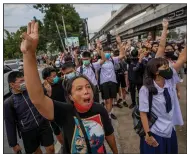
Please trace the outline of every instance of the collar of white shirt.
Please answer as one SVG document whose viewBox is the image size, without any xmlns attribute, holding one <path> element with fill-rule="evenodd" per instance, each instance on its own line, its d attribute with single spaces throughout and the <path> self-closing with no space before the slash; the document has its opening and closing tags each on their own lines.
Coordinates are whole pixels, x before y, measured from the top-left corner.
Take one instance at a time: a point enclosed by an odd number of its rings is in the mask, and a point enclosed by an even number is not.
<svg viewBox="0 0 187 154">
<path fill-rule="evenodd" d="M 157 89 L 159 93 L 163 93 L 164 89 L 165 88 L 169 88 L 169 86 L 166 80 L 165 81 L 164 87 L 162 88 L 157 85 L 157 84 L 153 79 L 154 85 Z"/>
</svg>

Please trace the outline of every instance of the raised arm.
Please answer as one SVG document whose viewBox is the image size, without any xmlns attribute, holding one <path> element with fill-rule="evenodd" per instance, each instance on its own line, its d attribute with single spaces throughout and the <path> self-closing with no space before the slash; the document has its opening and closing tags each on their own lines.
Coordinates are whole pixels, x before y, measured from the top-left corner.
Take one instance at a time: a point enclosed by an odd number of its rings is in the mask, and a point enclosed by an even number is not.
<svg viewBox="0 0 187 154">
<path fill-rule="evenodd" d="M 53 120 L 54 118 L 54 108 L 52 100 L 48 97 L 44 95 L 44 93 L 39 75 L 37 68 L 36 55 L 36 50 L 38 43 L 39 38 L 38 35 L 38 23 L 34 21 L 33 21 L 29 23 L 27 29 L 27 34 L 26 32 L 22 34 L 22 41 L 21 46 L 20 48 L 23 54 L 24 68 L 24 76 L 28 93 L 31 100 L 31 101 L 40 113 L 43 116 L 47 119 L 49 120 Z"/>
<path fill-rule="evenodd" d="M 168 24 L 168 20 L 164 19 L 163 20 L 162 24 L 163 28 L 163 29 L 160 41 L 158 50 L 155 57 L 163 57 L 164 55 L 164 54 L 166 43 L 167 32 L 169 23 Z"/>
<path fill-rule="evenodd" d="M 121 40 L 120 36 L 116 36 L 116 39 L 120 53 L 119 54 L 119 58 L 120 60 L 124 58 L 126 55 L 126 45 L 125 44 L 121 42 Z"/>
<path fill-rule="evenodd" d="M 96 50 L 101 57 L 100 64 L 101 65 L 105 62 L 106 58 L 105 59 L 105 55 L 102 49 L 102 46 L 99 40 L 97 42 L 97 49 Z"/>
<path fill-rule="evenodd" d="M 77 51 L 74 51 L 74 56 L 76 68 L 80 67 L 79 66 L 78 56 Z"/>
<path fill-rule="evenodd" d="M 176 63 L 173 64 L 173 68 L 178 72 L 182 67 L 187 60 L 187 49 L 186 51 L 187 44 L 179 56 L 178 61 L 177 59 Z"/>
</svg>

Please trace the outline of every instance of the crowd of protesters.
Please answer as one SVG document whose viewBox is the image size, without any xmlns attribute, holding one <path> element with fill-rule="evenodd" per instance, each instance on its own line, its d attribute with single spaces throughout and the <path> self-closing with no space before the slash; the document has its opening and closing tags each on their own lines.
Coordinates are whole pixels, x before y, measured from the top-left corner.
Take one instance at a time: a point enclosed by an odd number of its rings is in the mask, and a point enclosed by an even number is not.
<svg viewBox="0 0 187 154">
<path fill-rule="evenodd" d="M 178 146 L 175 125 L 183 125 L 183 121 L 179 103 L 180 97 L 180 87 L 179 83 L 183 82 L 184 73 L 186 72 L 186 41 L 181 42 L 167 41 L 168 20 L 163 20 L 162 24 L 163 28 L 162 34 L 159 41 L 154 40 L 150 37 L 145 41 L 141 41 L 133 42 L 132 40 L 122 41 L 120 36 L 116 36 L 116 42 L 113 44 L 103 44 L 98 40 L 93 49 L 81 52 L 78 47 L 74 47 L 70 52 L 65 51 L 60 53 L 56 58 L 48 62 L 48 57 L 46 56 L 36 58 L 35 54 L 39 39 L 38 34 L 38 24 L 34 21 L 28 23 L 27 32 L 22 35 L 21 51 L 23 54 L 23 59 L 24 63 L 23 72 L 16 71 L 9 73 L 8 80 L 12 94 L 4 103 L 5 122 L 9 146 L 12 147 L 15 153 L 21 152 L 21 148 L 17 141 L 17 132 L 23 141 L 25 152 L 38 154 L 42 153 L 40 146 L 44 146 L 47 153 L 54 153 L 54 143 L 53 132 L 63 148 L 63 154 L 68 153 L 107 153 L 105 148 L 104 141 L 106 140 L 110 147 L 113 153 L 117 154 L 118 151 L 111 119 L 116 120 L 117 118 L 113 110 L 114 107 L 122 108 L 129 107 L 134 112 L 136 108 L 140 113 L 140 120 L 144 134 L 140 135 L 140 154 L 178 154 Z M 43 83 L 41 83 L 37 69 L 37 63 L 40 64 L 41 60 L 47 64 L 42 72 Z M 127 102 L 126 95 L 130 95 L 131 101 Z M 149 123 L 151 118 L 155 118 L 151 126 Z"/>
</svg>

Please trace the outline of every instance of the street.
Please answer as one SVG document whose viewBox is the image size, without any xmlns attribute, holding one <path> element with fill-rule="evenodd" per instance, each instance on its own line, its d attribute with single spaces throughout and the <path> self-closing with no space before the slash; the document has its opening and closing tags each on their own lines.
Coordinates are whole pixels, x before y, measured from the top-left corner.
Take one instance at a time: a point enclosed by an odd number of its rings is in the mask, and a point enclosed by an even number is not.
<svg viewBox="0 0 187 154">
<path fill-rule="evenodd" d="M 131 116 L 132 110 L 128 108 L 124 107 L 121 109 L 114 107 L 114 112 L 118 119 L 116 120 L 112 120 L 113 127 L 114 127 L 117 145 L 120 154 L 121 153 L 139 153 L 139 137 L 135 132 L 133 128 L 132 118 Z M 180 104 L 183 117 L 184 121 L 184 126 L 182 127 L 177 126 L 176 129 L 177 130 L 178 142 L 179 153 L 186 153 L 186 127 L 186 121 L 187 123 L 186 114 L 186 107 L 187 109 L 186 102 L 186 78 L 184 78 L 184 82 L 182 83 L 181 84 L 181 95 Z M 11 148 L 9 148 L 7 141 L 6 133 L 5 128 L 5 124 L 4 127 L 4 153 L 13 153 Z M 61 148 L 60 144 L 56 141 L 56 137 L 54 135 L 55 143 L 55 152 L 60 153 L 60 148 Z M 130 95 L 127 95 L 127 102 L 130 106 L 131 101 L 130 99 Z M 106 148 L 108 152 L 112 152 L 111 151 L 107 143 L 105 143 Z M 20 139 L 18 143 L 19 143 L 24 150 L 23 145 L 21 140 Z M 41 77 L 42 68 L 38 68 L 40 76 Z M 43 153 L 45 151 L 43 147 L 42 149 Z"/>
</svg>

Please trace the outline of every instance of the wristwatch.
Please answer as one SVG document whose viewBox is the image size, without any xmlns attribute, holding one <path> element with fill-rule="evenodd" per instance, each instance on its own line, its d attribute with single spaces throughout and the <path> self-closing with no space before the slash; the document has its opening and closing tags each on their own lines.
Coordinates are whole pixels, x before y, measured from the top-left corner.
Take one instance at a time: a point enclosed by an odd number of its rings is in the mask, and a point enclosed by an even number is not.
<svg viewBox="0 0 187 154">
<path fill-rule="evenodd" d="M 152 135 L 152 133 L 153 132 L 149 131 L 147 133 L 150 138 Z"/>
</svg>

